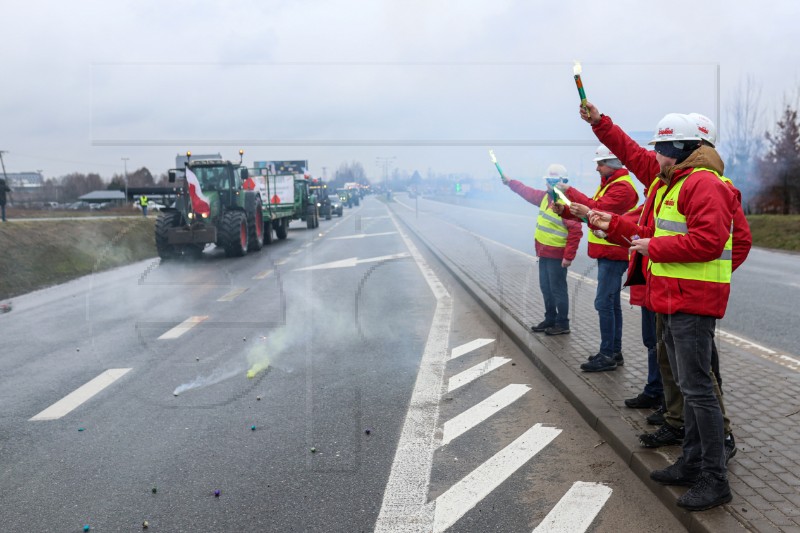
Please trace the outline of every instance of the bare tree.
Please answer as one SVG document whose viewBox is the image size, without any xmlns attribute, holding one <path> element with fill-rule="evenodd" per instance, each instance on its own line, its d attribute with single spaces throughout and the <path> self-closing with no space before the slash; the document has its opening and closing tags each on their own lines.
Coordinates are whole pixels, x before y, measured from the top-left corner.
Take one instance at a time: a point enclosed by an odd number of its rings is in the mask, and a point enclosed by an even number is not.
<svg viewBox="0 0 800 533">
<path fill-rule="evenodd" d="M 742 202 L 745 212 L 751 212 L 753 203 L 765 185 L 758 172 L 758 160 L 763 148 L 763 128 L 760 118 L 762 114 L 761 103 L 761 87 L 751 75 L 739 81 L 732 97 L 732 101 L 726 107 L 728 116 L 725 122 L 728 126 L 725 130 L 722 152 L 727 153 L 725 173 L 742 193 Z"/>
</svg>

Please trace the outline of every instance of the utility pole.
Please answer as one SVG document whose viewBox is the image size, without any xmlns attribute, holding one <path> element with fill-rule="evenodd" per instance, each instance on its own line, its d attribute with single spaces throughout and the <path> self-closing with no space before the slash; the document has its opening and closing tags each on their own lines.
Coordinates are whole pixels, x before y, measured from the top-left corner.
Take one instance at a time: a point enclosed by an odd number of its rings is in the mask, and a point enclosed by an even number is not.
<svg viewBox="0 0 800 533">
<path fill-rule="evenodd" d="M 392 163 L 396 158 L 395 156 L 384 156 L 382 157 L 376 157 L 376 165 L 383 168 L 384 187 L 388 190 L 389 169 Z"/>
<path fill-rule="evenodd" d="M 122 157 L 121 159 L 123 160 L 124 164 L 124 169 L 125 191 L 125 203 L 127 206 L 128 198 L 128 180 L 127 165 L 127 161 L 130 159 L 127 157 Z"/>
<path fill-rule="evenodd" d="M 322 166 L 322 177 L 324 182 L 326 179 L 326 168 L 328 167 Z"/>
</svg>

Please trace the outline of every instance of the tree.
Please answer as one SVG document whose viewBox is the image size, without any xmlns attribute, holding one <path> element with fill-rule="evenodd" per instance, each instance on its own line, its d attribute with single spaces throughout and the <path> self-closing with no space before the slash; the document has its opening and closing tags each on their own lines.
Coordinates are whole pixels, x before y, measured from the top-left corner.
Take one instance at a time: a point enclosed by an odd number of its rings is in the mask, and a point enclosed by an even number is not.
<svg viewBox="0 0 800 533">
<path fill-rule="evenodd" d="M 128 179 L 128 187 L 151 187 L 155 185 L 155 181 L 150 171 L 145 167 L 143 167 L 129 174 Z"/>
<path fill-rule="evenodd" d="M 762 114 L 760 105 L 761 89 L 752 76 L 748 76 L 745 80 L 738 83 L 731 103 L 727 107 L 728 115 L 725 124 L 729 124 L 724 135 L 725 140 L 721 151 L 728 155 L 725 165 L 725 174 L 742 193 L 742 202 L 745 212 L 750 212 L 754 201 L 758 196 L 764 184 L 758 172 L 758 159 L 763 147 L 763 139 L 758 118 Z"/>
<path fill-rule="evenodd" d="M 784 109 L 781 119 L 777 123 L 774 131 L 765 134 L 767 149 L 765 156 L 761 159 L 761 166 L 766 186 L 761 196 L 761 202 L 768 210 L 779 211 L 783 214 L 788 214 L 800 211 L 800 127 L 797 109 L 787 104 Z"/>
</svg>

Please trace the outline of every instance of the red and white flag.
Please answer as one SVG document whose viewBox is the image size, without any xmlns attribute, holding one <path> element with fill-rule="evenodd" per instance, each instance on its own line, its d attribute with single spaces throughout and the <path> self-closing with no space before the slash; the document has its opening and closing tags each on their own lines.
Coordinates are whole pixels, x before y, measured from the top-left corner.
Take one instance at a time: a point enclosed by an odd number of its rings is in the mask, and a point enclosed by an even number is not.
<svg viewBox="0 0 800 533">
<path fill-rule="evenodd" d="M 201 189 L 199 181 L 197 177 L 188 166 L 185 169 L 186 178 L 188 183 L 190 196 L 192 204 L 193 211 L 201 215 L 210 215 L 210 201 L 204 194 Z"/>
</svg>

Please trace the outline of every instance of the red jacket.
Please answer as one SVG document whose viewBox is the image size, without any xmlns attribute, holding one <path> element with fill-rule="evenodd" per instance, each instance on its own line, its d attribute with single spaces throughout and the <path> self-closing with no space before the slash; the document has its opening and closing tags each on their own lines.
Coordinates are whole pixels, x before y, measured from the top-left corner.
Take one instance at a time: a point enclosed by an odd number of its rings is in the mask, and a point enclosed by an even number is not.
<svg viewBox="0 0 800 533">
<path fill-rule="evenodd" d="M 592 209 L 613 213 L 623 214 L 635 207 L 638 200 L 638 193 L 628 182 L 620 181 L 610 185 L 601 198 L 594 200 L 571 186 L 565 194 L 570 201 L 580 203 Z M 628 247 L 611 246 L 588 242 L 588 256 L 597 259 L 601 258 L 615 260 L 628 261 Z M 630 172 L 624 168 L 616 171 L 608 177 L 601 177 L 600 189 L 608 183 Z M 563 216 L 577 220 L 565 209 Z"/>
<path fill-rule="evenodd" d="M 653 181 L 657 180 L 660 169 L 654 152 L 641 147 L 620 128 L 612 123 L 610 117 L 603 115 L 601 121 L 593 129 L 599 140 L 614 153 L 648 190 Z M 752 243 L 752 239 L 748 223 L 742 209 L 740 199 L 741 195 L 735 187 L 731 187 L 738 200 L 733 219 L 732 270 L 736 270 L 747 259 Z M 632 252 L 630 258 L 627 280 L 625 284 L 631 288 L 631 304 L 642 305 L 645 301 L 644 289 L 643 285 L 647 276 L 648 257 Z M 641 213 L 638 225 L 654 227 L 654 204 L 655 191 L 667 186 L 662 182 L 645 201 L 645 203 L 636 211 Z M 627 244 L 621 236 L 629 238 L 637 232 L 623 234 L 611 232 L 606 240 L 620 244 Z M 716 170 L 723 171 L 722 160 L 709 163 L 717 166 Z M 627 222 L 633 221 L 633 216 L 624 216 Z M 653 311 L 652 307 L 644 305 Z"/>
<path fill-rule="evenodd" d="M 535 249 L 537 257 L 541 257 L 566 260 L 571 261 L 575 258 L 578 246 L 582 236 L 582 230 L 580 222 L 573 220 L 564 219 L 564 223 L 568 231 L 566 248 L 555 247 L 543 244 L 535 240 Z M 539 207 L 547 191 L 529 187 L 516 180 L 510 180 L 508 184 L 509 188 L 527 201 Z"/>
<path fill-rule="evenodd" d="M 701 147 L 681 164 L 668 168 L 667 173 L 670 183 L 665 190 L 670 191 L 678 182 L 683 182 L 677 202 L 679 211 L 684 214 L 688 228 L 688 234 L 650 238 L 649 257 L 652 262 L 706 262 L 719 257 L 730 234 L 730 226 L 739 201 L 734 188 L 730 187 L 711 172 L 705 171 L 692 172 L 696 167 L 711 168 L 721 172 L 721 160 L 715 150 L 709 147 Z M 649 275 L 646 280 L 647 285 L 645 303 L 648 309 L 664 314 L 671 314 L 679 312 L 722 318 L 726 310 L 730 288 L 730 283 L 714 283 L 701 281 Z M 638 225 L 614 215 L 608 233 L 617 236 L 653 237 L 655 224 Z M 661 205 L 653 205 L 656 194 L 650 194 L 643 210 L 652 209 L 654 218 L 660 209 Z"/>
</svg>

